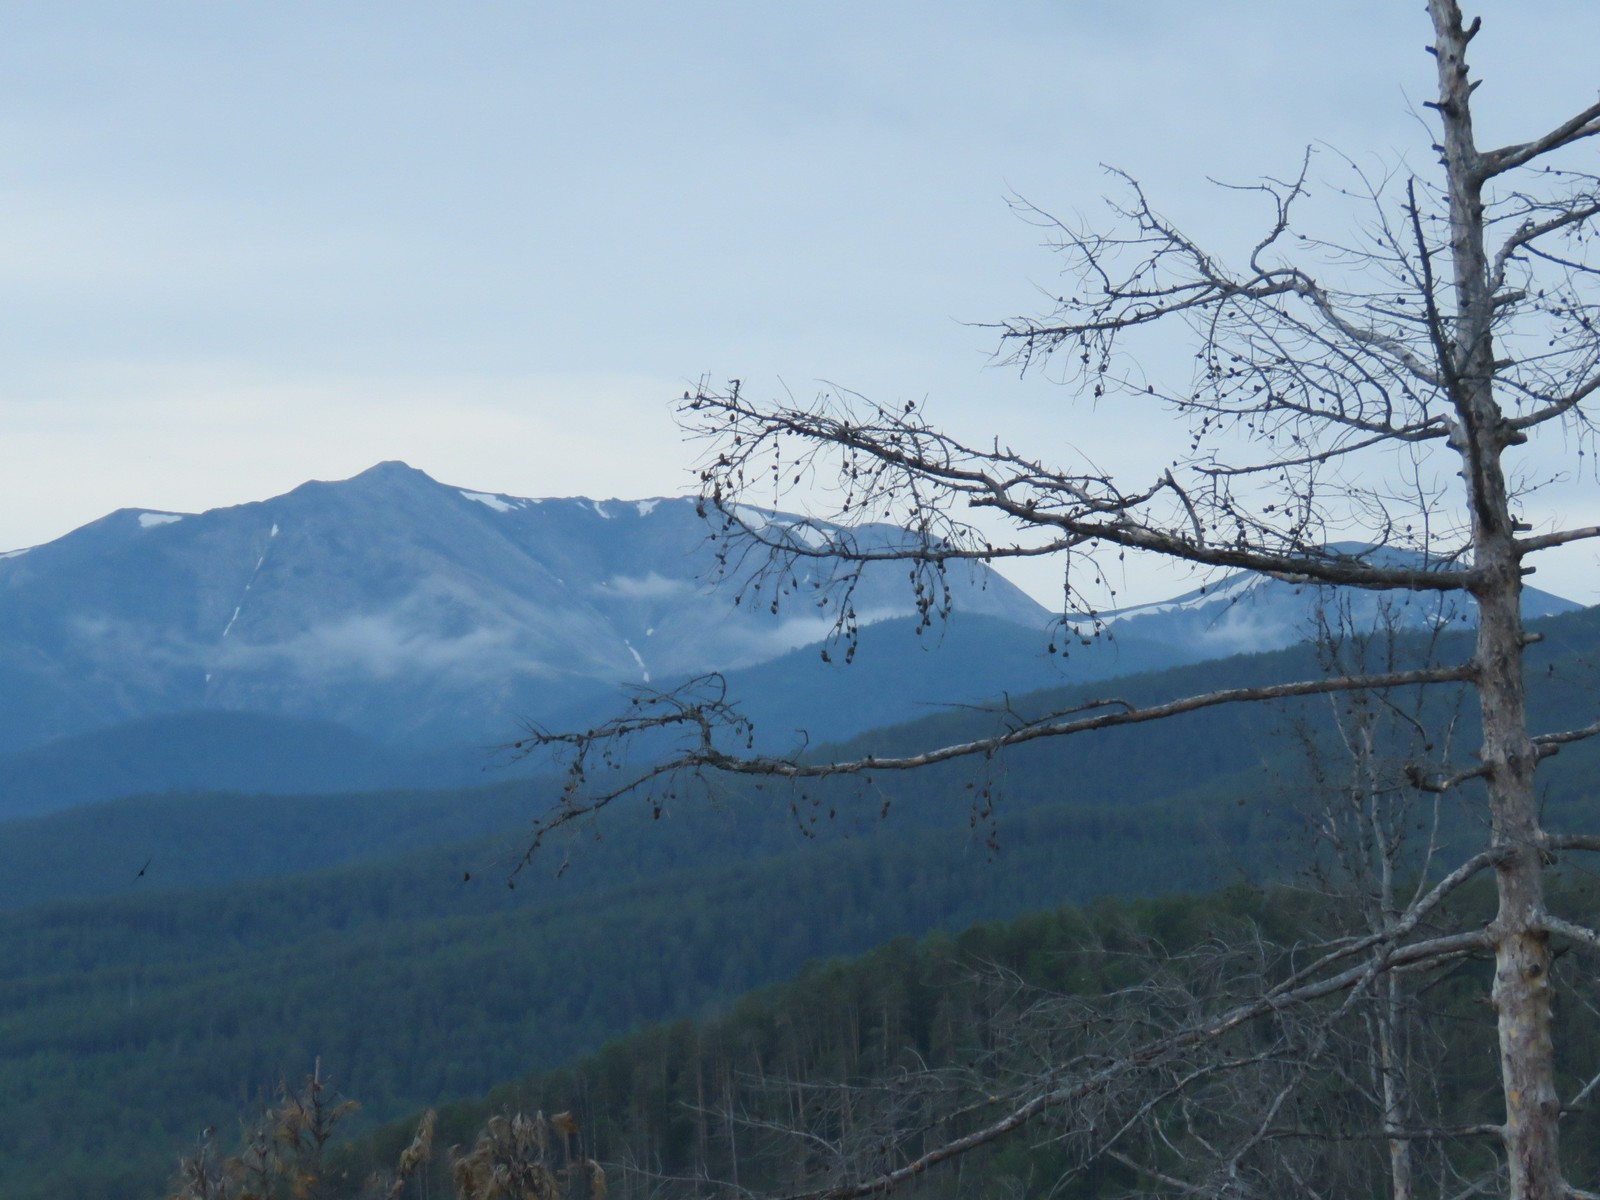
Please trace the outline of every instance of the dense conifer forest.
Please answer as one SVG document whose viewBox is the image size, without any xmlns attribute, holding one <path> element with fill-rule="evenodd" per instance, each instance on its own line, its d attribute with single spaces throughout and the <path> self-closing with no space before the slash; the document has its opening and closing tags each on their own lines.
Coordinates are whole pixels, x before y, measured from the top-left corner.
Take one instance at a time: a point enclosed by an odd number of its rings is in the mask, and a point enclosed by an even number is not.
<svg viewBox="0 0 1600 1200">
<path fill-rule="evenodd" d="M 500 1085 L 483 1098 L 440 1106 L 432 1118 L 432 1157 L 400 1195 L 452 1195 L 451 1164 L 497 1116 L 564 1113 L 580 1131 L 582 1156 L 606 1164 L 608 1196 L 675 1197 L 723 1195 L 731 1188 L 783 1193 L 801 1190 L 827 1165 L 828 1140 L 872 1136 L 884 1095 L 914 1079 L 923 1087 L 960 1093 L 956 1114 L 931 1122 L 922 1134 L 929 1143 L 971 1127 L 1002 1100 L 1015 1059 L 1036 1052 L 1087 1011 L 1073 1000 L 1102 1000 L 1148 980 L 1153 955 L 1199 974 L 1206 959 L 1195 951 L 1242 932 L 1284 950 L 1328 934 L 1330 899 L 1310 891 L 1235 886 L 1205 895 L 1099 902 L 917 939 L 902 936 L 859 958 L 810 963 L 790 982 L 745 996 L 705 1018 L 651 1026 L 566 1066 Z M 912 1195 L 1111 1197 L 1128 1193 L 1139 1180 L 1115 1161 L 1079 1162 L 1063 1129 L 1054 1125 L 929 1173 Z M 1464 963 L 1428 995 L 1428 1018 L 1448 1068 L 1432 1081 L 1440 1108 L 1459 1126 L 1492 1119 L 1497 1104 L 1495 1062 L 1480 995 L 1487 964 L 1481 959 Z M 1363 1062 L 1347 1054 L 1348 1079 L 1330 1078 L 1324 1093 L 1349 1093 L 1311 1112 L 1301 1136 L 1323 1142 L 1354 1194 L 1376 1194 L 1385 1179 L 1384 1147 L 1361 1124 Z M 328 1196 L 368 1196 L 373 1178 L 386 1178 L 416 1135 L 415 1116 L 340 1145 L 325 1161 Z M 1562 1012 L 1562 1033 L 1580 1047 L 1567 1067 L 1576 1079 L 1600 1063 L 1600 1017 L 1576 1004 Z M 1600 1164 L 1600 1126 L 1592 1110 L 1572 1117 L 1577 1170 Z M 1562 890 L 1589 906 L 1597 900 L 1593 879 L 1574 878 Z M 1463 902 L 1479 908 L 1491 901 L 1481 889 Z M 929 1096 L 903 1101 L 935 1111 Z"/>
<path fill-rule="evenodd" d="M 1151 897 L 1300 877 L 1312 845 L 1301 786 L 1307 775 L 1295 709 L 1203 713 L 1169 725 L 1156 740 L 1118 731 L 1077 745 L 1027 748 L 990 764 L 833 788 L 720 787 L 657 821 L 644 802 L 545 850 L 516 875 L 532 797 L 520 783 L 481 791 L 313 799 L 213 796 L 147 797 L 20 823 L 6 851 L 52 869 L 16 871 L 0 948 L 10 968 L 0 996 L 0 1094 L 9 1098 L 0 1133 L 1 1186 L 8 1197 L 151 1196 L 201 1128 L 230 1129 L 319 1059 L 338 1089 L 364 1105 L 343 1127 L 347 1134 L 568 1062 L 651 1023 L 725 1013 L 742 993 L 789 978 L 811 961 L 867 952 L 885 942 L 1112 897 Z M 1551 725 L 1590 688 L 1597 617 L 1586 612 L 1544 623 L 1537 702 Z M 1304 668 L 1303 651 L 1288 651 L 1118 682 L 1126 695 L 1158 695 L 1192 686 L 1198 672 L 1222 685 Z M 1569 746 L 1548 773 L 1546 806 L 1578 818 L 1593 806 L 1594 750 Z M 156 852 L 212 864 L 196 875 L 133 877 Z M 953 711 L 926 719 L 946 738 L 1005 716 Z M 304 846 L 325 841 L 343 849 L 305 872 Z M 54 867 L 44 849 L 68 827 L 76 842 Z M 1012 699 L 1011 708 L 1071 702 L 1071 692 Z M 926 730 L 885 730 L 874 745 L 921 738 Z M 471 837 L 417 850 L 452 827 Z"/>
</svg>

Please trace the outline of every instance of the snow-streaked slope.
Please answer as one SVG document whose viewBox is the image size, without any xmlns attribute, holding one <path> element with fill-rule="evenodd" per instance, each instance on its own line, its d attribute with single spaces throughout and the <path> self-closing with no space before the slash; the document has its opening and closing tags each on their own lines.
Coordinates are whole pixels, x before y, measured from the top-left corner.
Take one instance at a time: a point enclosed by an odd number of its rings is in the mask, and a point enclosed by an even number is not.
<svg viewBox="0 0 1600 1200">
<path fill-rule="evenodd" d="M 813 645 L 835 627 L 826 560 L 804 560 L 778 595 L 756 577 L 760 553 L 720 575 L 714 531 L 689 499 L 530 499 L 443 484 L 401 463 L 384 463 L 347 481 L 309 483 L 269 500 L 194 515 L 123 509 L 55 541 L 0 560 L 0 753 L 148 717 L 179 713 L 250 712 L 336 723 L 369 738 L 407 747 L 505 744 L 529 721 L 566 729 L 618 711 L 620 685 L 668 686 L 705 670 L 736 671 L 769 730 L 847 736 L 873 720 L 900 720 L 939 703 L 970 703 L 1036 687 L 1282 647 L 1309 637 L 1331 594 L 1243 573 L 1171 600 L 1103 615 L 1109 637 L 1065 640 L 1068 657 L 1048 654 L 1050 614 L 994 572 L 969 564 L 952 570 L 954 609 L 990 620 L 917 639 L 909 630 L 916 603 L 903 565 L 880 562 L 867 571 L 851 599 L 867 629 L 857 669 L 826 669 Z M 1411 627 L 1466 624 L 1471 607 L 1420 594 L 1398 597 L 1396 612 Z M 803 548 L 817 546 L 827 527 L 795 516 L 747 509 L 743 522 Z M 1376 597 L 1356 592 L 1345 597 L 1358 625 L 1376 619 Z M 1530 589 L 1530 617 L 1578 607 Z M 905 532 L 884 525 L 852 532 L 861 541 L 904 538 Z"/>
<path fill-rule="evenodd" d="M 800 590 L 779 602 L 745 577 L 718 580 L 714 546 L 692 500 L 525 499 L 441 484 L 402 463 L 384 463 L 347 481 L 310 483 L 270 500 L 192 515 L 123 509 L 50 543 L 0 562 L 0 749 L 16 748 L 130 719 L 195 709 L 245 710 L 330 720 L 387 741 L 506 740 L 522 718 L 557 722 L 566 709 L 620 683 L 664 682 L 696 672 L 753 666 L 828 635 L 833 610 L 816 605 L 827 568 L 791 580 Z M 1049 617 L 1039 606 L 993 572 L 976 566 L 957 579 L 955 606 L 1042 630 Z M 909 614 L 914 602 L 897 567 L 870 569 L 854 597 L 865 620 Z M 768 520 L 802 529 L 797 519 L 768 513 Z"/>
<path fill-rule="evenodd" d="M 1184 661 L 1198 661 L 1240 653 L 1277 649 L 1317 637 L 1322 623 L 1334 630 L 1342 623 L 1357 631 L 1371 631 L 1386 622 L 1405 630 L 1467 628 L 1475 624 L 1475 607 L 1464 593 L 1397 592 L 1388 594 L 1291 583 L 1250 572 L 1236 572 L 1167 601 L 1130 607 L 1100 615 L 1113 637 L 1158 641 L 1183 648 Z M 1523 615 L 1530 620 L 1577 610 L 1583 606 L 1534 588 L 1523 590 Z M 1329 548 L 1354 557 L 1373 557 L 1407 566 L 1421 566 L 1421 560 L 1397 551 L 1371 549 L 1344 542 Z"/>
</svg>

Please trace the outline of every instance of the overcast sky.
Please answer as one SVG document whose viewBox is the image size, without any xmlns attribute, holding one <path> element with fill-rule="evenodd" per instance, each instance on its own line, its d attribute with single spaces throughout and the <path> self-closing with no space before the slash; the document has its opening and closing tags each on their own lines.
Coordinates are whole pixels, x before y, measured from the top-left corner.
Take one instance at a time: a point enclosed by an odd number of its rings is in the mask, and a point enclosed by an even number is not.
<svg viewBox="0 0 1600 1200">
<path fill-rule="evenodd" d="M 992 336 L 970 324 L 1036 311 L 1053 262 L 1006 203 L 1015 194 L 1056 213 L 1095 215 L 1109 162 L 1139 175 L 1164 213 L 1227 250 L 1250 229 L 1240 199 L 1204 183 L 1294 172 L 1306 144 L 1328 144 L 1362 161 L 1431 163 L 1420 112 L 1433 78 L 1423 3 L 1208 0 L 792 3 L 298 2 L 20 2 L 8 4 L 0 81 L 0 549 L 44 542 L 121 505 L 191 511 L 256 499 L 398 457 L 447 482 L 522 495 L 671 496 L 691 487 L 694 453 L 673 427 L 669 402 L 703 373 L 807 397 L 824 378 L 883 400 L 913 399 L 967 431 L 991 425 L 1044 454 L 1069 441 L 1114 464 L 1131 425 L 1117 414 L 1074 415 L 1061 388 L 989 365 Z M 1600 3 L 1495 1 L 1475 46 L 1481 142 L 1518 140 L 1594 99 Z M 1594 552 L 1582 551 L 1536 582 L 1589 604 L 1600 600 Z M 1550 495 L 1581 507 L 1585 493 L 1571 486 Z"/>
</svg>

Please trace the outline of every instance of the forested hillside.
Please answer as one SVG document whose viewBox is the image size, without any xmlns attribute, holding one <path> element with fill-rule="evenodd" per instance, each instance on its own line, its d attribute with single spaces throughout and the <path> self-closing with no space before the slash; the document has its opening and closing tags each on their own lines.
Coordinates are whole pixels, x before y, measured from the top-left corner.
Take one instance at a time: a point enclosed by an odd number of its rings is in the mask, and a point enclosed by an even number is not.
<svg viewBox="0 0 1600 1200">
<path fill-rule="evenodd" d="M 788 1195 L 847 1180 L 862 1140 L 883 1136 L 906 1154 L 980 1125 L 1015 1097 L 1008 1090 L 1034 1066 L 1029 1056 L 1045 1044 L 1072 1041 L 1074 1021 L 1115 1009 L 1113 997 L 1156 978 L 1158 961 L 1195 981 L 1210 965 L 1203 951 L 1239 935 L 1282 949 L 1314 944 L 1332 931 L 1336 899 L 1313 892 L 1236 887 L 1206 895 L 1061 908 L 916 941 L 902 937 L 858 959 L 812 963 L 790 983 L 749 995 L 704 1019 L 653 1026 L 562 1068 L 504 1084 L 480 1099 L 440 1107 L 431 1163 L 406 1195 L 451 1195 L 449 1163 L 497 1113 L 571 1112 L 582 1130 L 583 1152 L 607 1164 L 609 1196 L 661 1198 L 712 1195 L 729 1186 Z M 1068 1126 L 1058 1123 L 983 1149 L 961 1163 L 933 1171 L 913 1195 L 1116 1197 L 1135 1189 L 1140 1176 L 1113 1157 L 1083 1159 Z M 1481 1001 L 1488 963 L 1467 961 L 1429 995 L 1429 1023 L 1444 1070 L 1428 1081 L 1442 1112 L 1461 1128 L 1494 1119 L 1496 1062 Z M 1369 1133 L 1374 1114 L 1360 1082 L 1367 1065 L 1347 1048 L 1337 1057 L 1353 1078 L 1336 1077 L 1304 1112 L 1303 1139 L 1316 1141 L 1349 1195 L 1377 1194 L 1385 1180 L 1387 1148 Z M 342 1196 L 357 1196 L 357 1183 L 392 1167 L 413 1135 L 414 1116 L 357 1139 L 333 1157 Z M 1575 1044 L 1565 1080 L 1576 1089 L 1600 1061 L 1600 1023 L 1583 1005 L 1563 1008 L 1561 1033 Z M 1571 1115 L 1577 1171 L 1600 1165 L 1600 1114 L 1588 1109 Z M 1592 878 L 1564 880 L 1561 895 L 1590 906 L 1600 900 Z M 1461 902 L 1479 909 L 1490 900 L 1481 890 Z M 1121 1010 L 1136 1021 L 1137 996 Z"/>
<path fill-rule="evenodd" d="M 0 940 L 12 973 L 0 990 L 0 1094 L 20 1098 L 0 1133 L 1 1181 L 8 1196 L 47 1197 L 90 1186 L 148 1186 L 169 1163 L 172 1148 L 215 1119 L 218 1107 L 247 1111 L 272 1082 L 318 1057 L 373 1117 L 386 1117 L 441 1097 L 470 1095 L 531 1066 L 553 1066 L 645 1021 L 690 1014 L 793 972 L 813 957 L 866 950 L 893 936 L 1025 911 L 1059 897 L 1201 885 L 1231 874 L 1252 822 L 1231 804 L 1223 821 L 1161 807 L 1136 816 L 1103 810 L 1041 810 L 1007 825 L 1008 847 L 996 858 L 954 828 L 915 829 L 754 857 L 745 865 L 698 865 L 627 881 L 592 879 L 574 888 L 508 889 L 496 874 L 464 882 L 463 870 L 494 858 L 484 842 L 386 864 L 233 889 L 32 909 L 12 916 Z M 133 1102 L 143 1115 L 137 1129 L 125 1117 Z"/>
<path fill-rule="evenodd" d="M 451 1096 L 471 1096 L 532 1068 L 552 1068 L 646 1022 L 696 1015 L 791 974 L 810 959 L 863 951 L 888 940 L 1110 895 L 1153 895 L 1291 875 L 1311 852 L 1304 798 L 1278 780 L 1306 778 L 1295 710 L 1219 709 L 1168 723 L 1155 738 L 1132 729 L 1023 749 L 977 767 L 803 789 L 710 782 L 709 796 L 683 788 L 657 819 L 643 800 L 552 844 L 514 877 L 538 794 L 515 789 L 294 800 L 208 795 L 137 798 L 11 825 L 9 874 L 34 881 L 8 892 L 15 909 L 0 934 L 9 977 L 0 988 L 0 1095 L 15 1097 L 0 1124 L 0 1189 L 21 1199 L 103 1188 L 105 1195 L 148 1196 L 181 1145 L 224 1112 L 247 1110 L 280 1078 L 298 1075 L 318 1056 L 343 1090 L 364 1100 L 363 1121 L 383 1120 Z M 1592 708 L 1595 613 L 1544 622 L 1545 679 L 1536 697 L 1549 724 Z M 1305 666 L 1303 650 L 1117 682 L 1116 695 L 1146 697 L 1262 679 Z M 1594 750 L 1575 745 L 1554 761 L 1546 797 L 1552 811 L 1591 807 Z M 872 738 L 875 750 L 981 728 L 1009 716 L 953 711 Z M 1075 705 L 1101 690 L 1016 698 L 1014 710 Z M 326 867 L 301 871 L 314 851 Z"/>
</svg>

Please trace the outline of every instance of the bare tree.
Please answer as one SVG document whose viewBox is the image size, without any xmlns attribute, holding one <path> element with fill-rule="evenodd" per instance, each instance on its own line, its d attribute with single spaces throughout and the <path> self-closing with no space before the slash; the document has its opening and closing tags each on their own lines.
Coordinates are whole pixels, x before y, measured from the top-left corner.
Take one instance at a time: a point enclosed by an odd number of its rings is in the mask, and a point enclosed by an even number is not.
<svg viewBox="0 0 1600 1200">
<path fill-rule="evenodd" d="M 1433 787 L 1418 765 L 1427 761 L 1451 763 L 1461 709 L 1419 688 L 1408 693 L 1356 692 L 1329 696 L 1323 723 L 1296 722 L 1306 769 L 1295 787 L 1320 850 L 1307 870 L 1311 888 L 1321 896 L 1337 928 L 1383 937 L 1436 875 L 1435 864 L 1445 859 L 1448 817 L 1443 789 Z M 1431 1090 L 1423 1082 L 1446 1074 L 1448 1047 L 1425 1027 L 1421 995 L 1440 981 L 1440 970 L 1386 971 L 1374 979 L 1371 993 L 1359 1007 L 1362 1028 L 1349 1041 L 1356 1074 L 1365 1066 L 1364 1094 L 1387 1143 L 1390 1193 L 1394 1200 L 1412 1200 L 1420 1194 L 1445 1195 L 1458 1170 L 1444 1131 L 1451 1123 L 1437 1110 L 1424 1117 L 1422 1107 Z M 1329 671 L 1343 675 L 1367 673 L 1376 657 L 1389 670 L 1407 646 L 1403 622 L 1382 605 L 1372 626 L 1366 626 L 1338 599 L 1318 614 L 1318 648 Z M 1431 1193 L 1422 1190 L 1422 1168 L 1429 1170 Z M 1425 1129 L 1433 1136 L 1420 1147 L 1417 1136 Z M 1438 624 L 1429 655 L 1437 650 Z"/>
<path fill-rule="evenodd" d="M 1468 596 L 1477 611 L 1477 646 L 1468 661 L 1315 677 L 1140 706 L 1113 700 L 1015 723 L 994 736 L 897 757 L 830 762 L 753 755 L 728 732 L 745 733 L 721 692 L 687 691 L 643 698 L 625 719 L 582 734 L 538 736 L 572 751 L 573 784 L 544 827 L 590 814 L 642 781 L 634 774 L 613 788 L 597 770 L 631 734 L 681 733 L 678 750 L 641 773 L 647 780 L 706 770 L 795 779 L 908 770 L 1018 745 L 1242 702 L 1464 682 L 1476 698 L 1482 738 L 1467 768 L 1420 758 L 1408 767 L 1418 789 L 1482 795 L 1488 842 L 1403 899 L 1386 892 L 1378 921 L 1327 943 L 1245 996 L 1040 1075 L 1004 1113 L 910 1160 L 837 1183 L 831 1196 L 869 1195 L 1040 1118 L 1074 1110 L 1134 1077 L 1294 1006 L 1346 1005 L 1398 971 L 1421 971 L 1475 952 L 1491 955 L 1504 1117 L 1474 1132 L 1498 1142 L 1505 1193 L 1523 1200 L 1590 1195 L 1565 1182 L 1558 1145 L 1562 1105 L 1552 1033 L 1552 940 L 1600 952 L 1600 933 L 1547 909 L 1544 876 L 1560 852 L 1600 850 L 1600 835 L 1543 830 L 1533 782 L 1542 760 L 1600 727 L 1532 732 L 1525 705 L 1522 580 L 1535 553 L 1600 535 L 1600 527 L 1532 529 L 1520 518 L 1515 457 L 1534 438 L 1582 449 L 1593 431 L 1585 407 L 1600 394 L 1600 269 L 1594 250 L 1600 179 L 1575 153 L 1600 131 L 1600 102 L 1524 141 L 1483 151 L 1475 141 L 1467 51 L 1481 23 L 1465 24 L 1456 0 L 1429 0 L 1437 73 L 1437 172 L 1359 178 L 1360 230 L 1343 241 L 1308 238 L 1295 225 L 1311 188 L 1309 171 L 1244 189 L 1269 208 L 1266 228 L 1242 265 L 1230 268 L 1166 220 L 1128 176 L 1109 232 L 1050 221 L 1067 283 L 1053 312 L 1000 325 L 1003 352 L 1026 371 L 1053 363 L 1085 402 L 1164 405 L 1190 424 L 1190 452 L 1131 487 L 1097 470 L 1006 447 L 968 444 L 932 424 L 919 410 L 827 395 L 810 404 L 753 402 L 738 384 L 685 397 L 685 423 L 712 444 L 703 472 L 704 498 L 739 544 L 764 546 L 779 580 L 800 559 L 841 562 L 843 631 L 851 633 L 850 572 L 885 559 L 907 563 L 925 617 L 948 605 L 941 574 L 952 563 L 1054 555 L 1064 563 L 1065 630 L 1090 637 L 1098 626 L 1092 589 L 1114 556 L 1131 552 L 1313 584 Z M 803 537 L 739 515 L 799 478 L 838 475 L 840 507 Z M 1477 928 L 1438 933 L 1429 925 L 1457 889 L 1481 872 L 1493 875 L 1499 910 Z M 1197 368 L 1191 379 L 1165 381 L 1140 356 L 1154 335 L 1187 337 Z M 1205 1182 L 1171 1179 L 1167 1190 L 1244 1196 L 1262 1189 L 1226 1172 Z M 909 528 L 903 545 L 856 539 L 850 528 L 889 513 Z M 1461 481 L 1430 485 L 1447 460 Z M 1333 542 L 1354 537 L 1373 549 L 1339 550 Z M 1125 1143 L 1101 1140 L 1100 1151 L 1126 1156 Z M 1391 1113 L 1390 1141 L 1405 1133 Z"/>
</svg>

